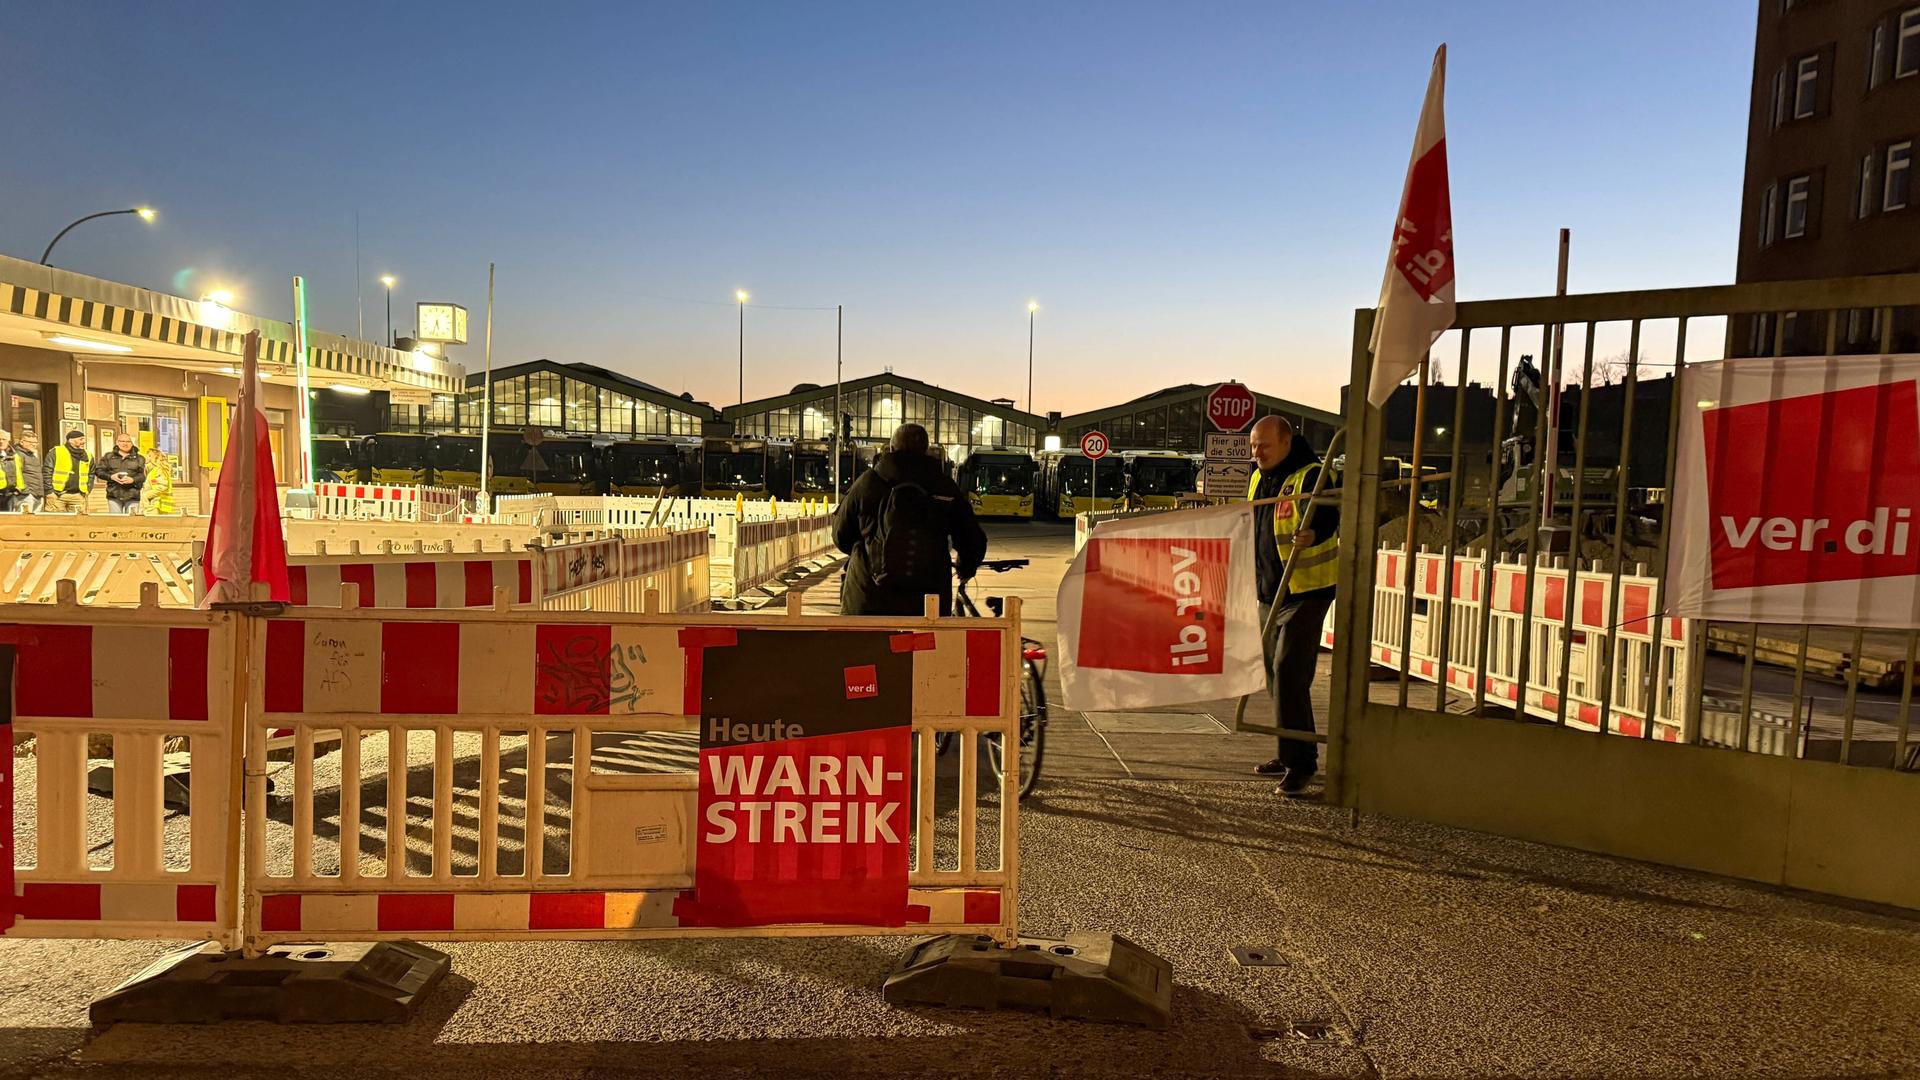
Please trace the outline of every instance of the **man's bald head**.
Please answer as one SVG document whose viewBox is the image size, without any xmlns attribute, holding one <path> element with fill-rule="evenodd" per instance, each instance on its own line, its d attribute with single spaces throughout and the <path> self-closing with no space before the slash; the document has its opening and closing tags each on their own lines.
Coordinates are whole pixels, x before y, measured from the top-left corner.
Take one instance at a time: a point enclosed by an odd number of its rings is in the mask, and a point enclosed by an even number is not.
<svg viewBox="0 0 1920 1080">
<path fill-rule="evenodd" d="M 1256 465 L 1264 471 L 1278 466 L 1290 453 L 1295 430 L 1285 417 L 1277 415 L 1268 415 L 1255 422 L 1249 437 L 1249 448 Z"/>
</svg>

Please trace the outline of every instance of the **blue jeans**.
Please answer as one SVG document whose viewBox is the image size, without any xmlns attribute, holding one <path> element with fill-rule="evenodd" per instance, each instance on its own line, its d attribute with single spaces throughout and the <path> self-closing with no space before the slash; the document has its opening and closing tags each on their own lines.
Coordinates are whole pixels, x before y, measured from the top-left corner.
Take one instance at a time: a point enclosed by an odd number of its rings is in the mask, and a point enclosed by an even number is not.
<svg viewBox="0 0 1920 1080">
<path fill-rule="evenodd" d="M 109 495 L 107 501 L 110 515 L 136 515 L 141 514 L 140 496 L 136 494 L 127 499 L 120 499 Z"/>
</svg>

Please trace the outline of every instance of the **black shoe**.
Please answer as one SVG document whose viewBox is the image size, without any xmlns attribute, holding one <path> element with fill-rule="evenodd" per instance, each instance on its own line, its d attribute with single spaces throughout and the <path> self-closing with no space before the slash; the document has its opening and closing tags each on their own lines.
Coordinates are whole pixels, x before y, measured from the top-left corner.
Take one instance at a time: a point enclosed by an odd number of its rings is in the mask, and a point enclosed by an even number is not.
<svg viewBox="0 0 1920 1080">
<path fill-rule="evenodd" d="M 1268 776 L 1280 775 L 1285 772 L 1285 767 L 1279 758 L 1275 758 L 1256 767 L 1254 771 L 1257 775 Z"/>
<path fill-rule="evenodd" d="M 1303 796 L 1317 772 L 1317 768 L 1307 770 L 1289 769 L 1276 790 L 1276 793 L 1289 798 L 1297 798 Z"/>
</svg>

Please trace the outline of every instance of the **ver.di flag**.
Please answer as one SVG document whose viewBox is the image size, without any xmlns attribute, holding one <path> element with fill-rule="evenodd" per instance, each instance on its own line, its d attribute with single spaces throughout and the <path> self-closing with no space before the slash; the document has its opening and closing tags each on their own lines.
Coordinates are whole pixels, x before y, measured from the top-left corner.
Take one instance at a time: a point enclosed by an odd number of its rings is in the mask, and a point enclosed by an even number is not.
<svg viewBox="0 0 1920 1080">
<path fill-rule="evenodd" d="M 261 582 L 269 586 L 269 599 L 284 601 L 290 599 L 288 570 L 267 421 L 261 409 L 258 361 L 260 338 L 258 330 L 246 334 L 240 384 L 230 436 L 225 449 L 208 529 L 204 562 L 208 586 L 204 604 L 248 601 L 251 582 Z"/>
<path fill-rule="evenodd" d="M 1073 561 L 1057 592 L 1059 656 L 1065 707 L 1080 710 L 1116 710 L 1216 700 L 1256 692 L 1266 685 L 1255 582 L 1252 505 L 1244 503 L 1104 522 L 1096 528 Z"/>
<path fill-rule="evenodd" d="M 1383 406 L 1399 383 L 1415 370 L 1432 344 L 1455 320 L 1455 277 L 1443 101 L 1444 95 L 1446 49 L 1443 43 L 1435 55 L 1400 204 L 1370 344 L 1374 362 L 1368 397 L 1372 406 Z"/>
</svg>

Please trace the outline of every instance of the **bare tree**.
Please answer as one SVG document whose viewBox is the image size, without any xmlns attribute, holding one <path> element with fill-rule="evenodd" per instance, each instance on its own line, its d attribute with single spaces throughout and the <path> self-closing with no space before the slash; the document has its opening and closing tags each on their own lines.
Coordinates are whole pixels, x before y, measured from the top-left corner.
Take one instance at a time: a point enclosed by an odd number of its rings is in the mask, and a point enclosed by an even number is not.
<svg viewBox="0 0 1920 1080">
<path fill-rule="evenodd" d="M 1609 385 L 1623 380 L 1627 371 L 1629 358 L 1627 352 L 1623 351 L 1612 355 L 1594 360 L 1592 368 L 1592 386 Z"/>
</svg>

